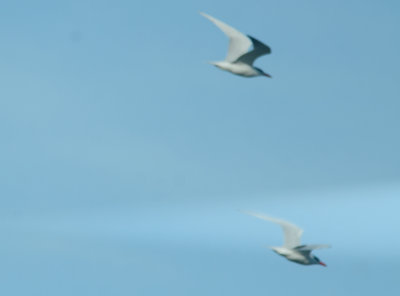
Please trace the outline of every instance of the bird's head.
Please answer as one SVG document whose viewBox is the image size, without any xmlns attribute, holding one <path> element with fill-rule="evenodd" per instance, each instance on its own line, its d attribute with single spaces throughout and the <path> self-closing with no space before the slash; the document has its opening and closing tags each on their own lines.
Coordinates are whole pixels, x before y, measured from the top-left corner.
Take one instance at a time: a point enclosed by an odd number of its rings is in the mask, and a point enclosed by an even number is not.
<svg viewBox="0 0 400 296">
<path fill-rule="evenodd" d="M 325 267 L 327 266 L 324 262 L 320 261 L 321 260 L 317 257 L 313 255 L 312 257 L 315 262 L 315 264 L 319 264 Z"/>
<path fill-rule="evenodd" d="M 260 76 L 265 76 L 269 78 L 273 78 L 272 77 L 270 74 L 266 73 L 262 70 L 260 68 L 254 67 L 254 69 L 258 72 Z"/>
</svg>

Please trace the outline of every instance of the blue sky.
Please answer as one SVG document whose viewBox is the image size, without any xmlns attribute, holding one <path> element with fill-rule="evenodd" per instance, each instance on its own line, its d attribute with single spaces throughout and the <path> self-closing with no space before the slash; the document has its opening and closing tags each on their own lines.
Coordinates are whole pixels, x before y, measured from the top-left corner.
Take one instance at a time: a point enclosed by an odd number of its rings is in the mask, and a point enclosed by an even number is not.
<svg viewBox="0 0 400 296">
<path fill-rule="evenodd" d="M 384 287 L 389 295 L 396 295 L 396 272 L 400 266 L 400 260 L 396 254 L 400 241 L 395 234 L 399 223 L 400 164 L 399 115 L 400 41 L 398 37 L 400 5 L 395 1 L 245 1 L 157 1 L 39 1 L 3 2 L 0 11 L 0 76 L 2 83 L 0 90 L 1 174 L 1 277 L 5 280 L 0 289 L 3 295 L 207 295 L 262 293 L 312 295 L 376 295 Z M 213 24 L 199 15 L 198 11 L 204 11 L 261 40 L 272 48 L 272 54 L 256 60 L 256 65 L 274 77 L 246 79 L 219 70 L 206 63 L 225 58 L 227 39 Z M 281 243 L 281 233 L 277 226 L 241 214 L 238 209 L 254 210 L 292 221 L 305 229 L 304 243 L 331 243 L 334 248 L 316 252 L 329 268 L 291 264 L 264 247 Z"/>
</svg>

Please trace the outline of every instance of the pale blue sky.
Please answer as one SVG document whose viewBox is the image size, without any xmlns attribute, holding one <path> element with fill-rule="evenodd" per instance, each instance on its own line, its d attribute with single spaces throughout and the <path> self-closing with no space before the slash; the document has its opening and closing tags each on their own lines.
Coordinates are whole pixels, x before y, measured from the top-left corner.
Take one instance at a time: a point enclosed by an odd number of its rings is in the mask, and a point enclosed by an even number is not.
<svg viewBox="0 0 400 296">
<path fill-rule="evenodd" d="M 396 231 L 399 226 L 400 162 L 399 116 L 400 40 L 398 36 L 400 5 L 397 1 L 218 1 L 8 1 L 0 5 L 0 78 L 1 158 L 0 257 L 1 295 L 245 295 L 249 294 L 298 295 L 377 295 L 384 289 L 388 295 L 398 295 L 396 272 L 400 266 L 400 259 L 396 253 L 400 246 Z M 273 79 L 260 78 L 244 79 L 216 69 L 206 62 L 225 58 L 227 39 L 215 26 L 199 15 L 198 11 L 204 11 L 261 40 L 272 48 L 272 54 L 256 60 L 256 65 L 272 75 Z M 241 214 L 238 209 L 254 210 L 290 220 L 305 229 L 304 243 L 331 243 L 333 248 L 316 252 L 329 268 L 296 265 L 279 257 L 263 246 L 281 244 L 281 234 L 278 226 Z"/>
</svg>

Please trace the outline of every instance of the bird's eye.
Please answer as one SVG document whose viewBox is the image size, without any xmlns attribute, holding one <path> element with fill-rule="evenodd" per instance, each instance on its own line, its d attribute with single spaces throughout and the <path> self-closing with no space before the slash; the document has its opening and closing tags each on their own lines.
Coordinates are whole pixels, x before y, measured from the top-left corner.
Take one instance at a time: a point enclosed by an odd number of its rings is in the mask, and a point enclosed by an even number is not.
<svg viewBox="0 0 400 296">
<path fill-rule="evenodd" d="M 320 259 L 318 257 L 314 256 L 314 259 L 318 262 L 320 262 Z"/>
</svg>

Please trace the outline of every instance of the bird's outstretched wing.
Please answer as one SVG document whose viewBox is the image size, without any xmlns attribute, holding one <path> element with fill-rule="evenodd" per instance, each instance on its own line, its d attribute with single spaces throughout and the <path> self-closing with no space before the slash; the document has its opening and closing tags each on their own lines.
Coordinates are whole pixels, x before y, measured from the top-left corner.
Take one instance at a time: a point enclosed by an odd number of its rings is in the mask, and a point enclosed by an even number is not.
<svg viewBox="0 0 400 296">
<path fill-rule="evenodd" d="M 236 61 L 237 62 L 242 62 L 247 64 L 252 65 L 255 60 L 259 57 L 271 53 L 271 48 L 266 45 L 258 40 L 250 36 L 248 36 L 251 40 L 253 44 L 253 50 L 239 57 Z"/>
<path fill-rule="evenodd" d="M 301 237 L 303 230 L 297 226 L 286 221 L 261 214 L 249 211 L 243 211 L 244 213 L 257 217 L 257 218 L 265 220 L 276 223 L 280 225 L 284 233 L 284 245 L 282 246 L 289 248 L 295 248 L 295 247 L 300 245 Z"/>
<path fill-rule="evenodd" d="M 252 44 L 252 43 L 248 37 L 242 33 L 228 25 L 217 19 L 211 16 L 201 12 L 199 13 L 212 22 L 226 34 L 229 38 L 229 46 L 227 55 L 225 60 L 228 62 L 233 62 L 243 55 L 248 51 Z"/>
<path fill-rule="evenodd" d="M 330 248 L 331 246 L 332 245 L 324 244 L 314 244 L 310 245 L 302 245 L 295 247 L 296 250 L 301 251 L 310 251 L 318 249 L 326 248 Z"/>
</svg>

